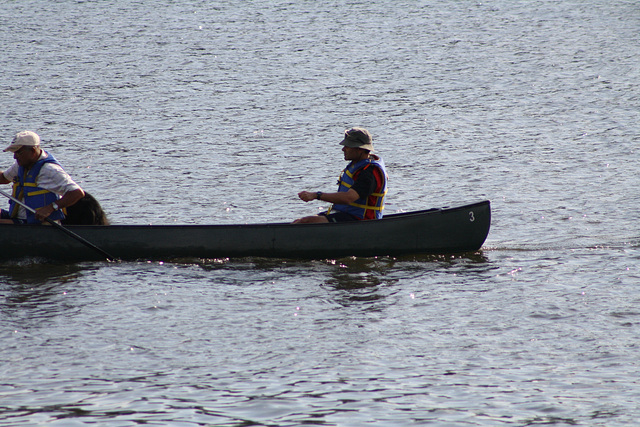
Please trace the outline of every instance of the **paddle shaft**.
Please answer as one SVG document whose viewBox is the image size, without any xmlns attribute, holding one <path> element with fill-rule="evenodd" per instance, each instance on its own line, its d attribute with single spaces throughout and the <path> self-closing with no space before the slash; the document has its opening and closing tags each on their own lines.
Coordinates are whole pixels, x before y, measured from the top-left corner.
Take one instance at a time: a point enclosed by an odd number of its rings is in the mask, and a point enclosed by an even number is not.
<svg viewBox="0 0 640 427">
<path fill-rule="evenodd" d="M 52 225 L 83 244 L 98 252 L 105 257 L 109 261 L 113 261 L 117 259 L 87 240 L 53 220 L 47 217 L 45 220 Z M 1 190 L 0 189 L 0 194 L 8 198 L 26 209 L 31 212 L 35 214 L 36 212 L 35 210 L 19 200 Z"/>
</svg>

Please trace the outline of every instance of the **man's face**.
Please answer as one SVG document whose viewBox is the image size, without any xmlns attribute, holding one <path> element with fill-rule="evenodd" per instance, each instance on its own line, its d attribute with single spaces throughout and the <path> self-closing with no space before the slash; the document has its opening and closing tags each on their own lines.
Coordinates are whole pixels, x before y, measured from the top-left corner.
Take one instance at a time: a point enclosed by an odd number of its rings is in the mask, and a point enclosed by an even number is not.
<svg viewBox="0 0 640 427">
<path fill-rule="evenodd" d="M 35 147 L 27 146 L 22 146 L 21 148 L 14 152 L 14 158 L 20 166 L 29 168 L 31 166 L 37 161 L 38 157 Z"/>
<path fill-rule="evenodd" d="M 362 151 L 358 148 L 343 146 L 342 150 L 344 154 L 344 159 L 350 161 L 359 159 L 361 154 L 360 151 Z"/>
</svg>

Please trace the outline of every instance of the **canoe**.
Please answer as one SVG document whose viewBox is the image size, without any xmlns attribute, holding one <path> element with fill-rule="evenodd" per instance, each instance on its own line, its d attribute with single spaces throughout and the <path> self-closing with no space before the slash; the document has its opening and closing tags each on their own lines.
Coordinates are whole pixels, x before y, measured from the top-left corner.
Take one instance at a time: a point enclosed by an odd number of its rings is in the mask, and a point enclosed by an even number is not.
<svg viewBox="0 0 640 427">
<path fill-rule="evenodd" d="M 332 224 L 302 224 L 280 223 L 225 225 L 142 225 L 70 226 L 66 228 L 119 260 L 167 260 L 188 258 L 211 259 L 250 257 L 309 259 L 333 259 L 351 256 L 361 257 L 459 253 L 479 250 L 488 235 L 491 217 L 489 200 L 461 206 L 440 208 L 386 215 L 383 219 Z M 60 261 L 84 261 L 105 259 L 102 254 L 52 226 L 0 224 L 1 261 L 29 258 Z"/>
</svg>

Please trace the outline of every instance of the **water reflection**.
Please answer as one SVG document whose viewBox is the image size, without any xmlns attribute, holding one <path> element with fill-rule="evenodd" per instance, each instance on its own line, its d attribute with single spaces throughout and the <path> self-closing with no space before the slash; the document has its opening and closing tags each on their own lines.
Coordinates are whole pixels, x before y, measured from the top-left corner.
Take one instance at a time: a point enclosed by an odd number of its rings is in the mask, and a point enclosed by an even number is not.
<svg viewBox="0 0 640 427">
<path fill-rule="evenodd" d="M 76 281 L 83 271 L 87 271 L 87 266 L 63 264 L 45 264 L 32 261 L 16 263 L 4 263 L 0 265 L 0 297 L 0 321 L 4 318 L 13 322 L 22 323 L 21 319 L 26 322 L 30 320 L 36 321 L 41 319 L 54 317 L 63 312 L 67 313 L 72 309 L 65 298 L 68 283 Z"/>
<path fill-rule="evenodd" d="M 329 277 L 325 280 L 324 285 L 335 291 L 334 301 L 342 306 L 361 306 L 367 310 L 381 310 L 380 304 L 389 294 L 389 287 L 384 286 L 396 281 L 396 279 L 391 278 L 388 274 L 393 265 L 393 261 L 388 258 L 358 258 L 352 257 L 338 260 L 330 260 L 326 263 L 331 267 Z"/>
<path fill-rule="evenodd" d="M 0 280 L 4 283 L 12 283 L 30 285 L 35 285 L 44 284 L 50 282 L 66 282 L 74 279 L 78 277 L 78 273 L 92 267 L 85 264 L 57 264 L 43 263 L 36 259 L 31 259 L 18 262 L 9 262 L 0 264 Z"/>
<path fill-rule="evenodd" d="M 431 276 L 437 274 L 452 274 L 461 276 L 474 275 L 486 275 L 486 271 L 498 268 L 490 262 L 489 258 L 480 251 L 451 255 L 420 255 L 400 257 L 348 258 L 327 261 L 328 265 L 336 266 L 330 270 L 330 277 L 323 283 L 327 286 L 336 291 L 335 301 L 343 306 L 348 306 L 365 303 L 368 310 L 381 308 L 381 302 L 398 292 L 398 288 L 390 285 L 402 282 L 407 283 L 418 283 L 426 276 Z"/>
<path fill-rule="evenodd" d="M 480 251 L 460 253 L 458 254 L 430 255 L 411 255 L 400 257 L 396 257 L 395 260 L 399 262 L 405 261 L 424 262 L 437 262 L 455 264 L 465 263 L 466 264 L 480 264 L 489 262 L 489 259 L 481 249 Z"/>
</svg>

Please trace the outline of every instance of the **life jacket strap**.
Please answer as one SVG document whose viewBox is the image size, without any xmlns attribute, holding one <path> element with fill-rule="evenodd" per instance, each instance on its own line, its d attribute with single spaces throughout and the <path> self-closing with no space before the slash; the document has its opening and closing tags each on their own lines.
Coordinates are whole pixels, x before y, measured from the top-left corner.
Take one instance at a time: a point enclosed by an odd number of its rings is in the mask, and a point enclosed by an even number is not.
<svg viewBox="0 0 640 427">
<path fill-rule="evenodd" d="M 365 209 L 367 210 L 382 211 L 384 208 L 384 206 L 378 207 L 380 206 L 372 206 L 360 204 L 352 203 L 348 204 L 351 206 L 352 206 Z"/>
<path fill-rule="evenodd" d="M 27 195 L 28 197 L 40 195 L 49 193 L 52 191 L 46 190 L 38 190 L 40 191 L 28 192 L 27 191 Z"/>
</svg>

